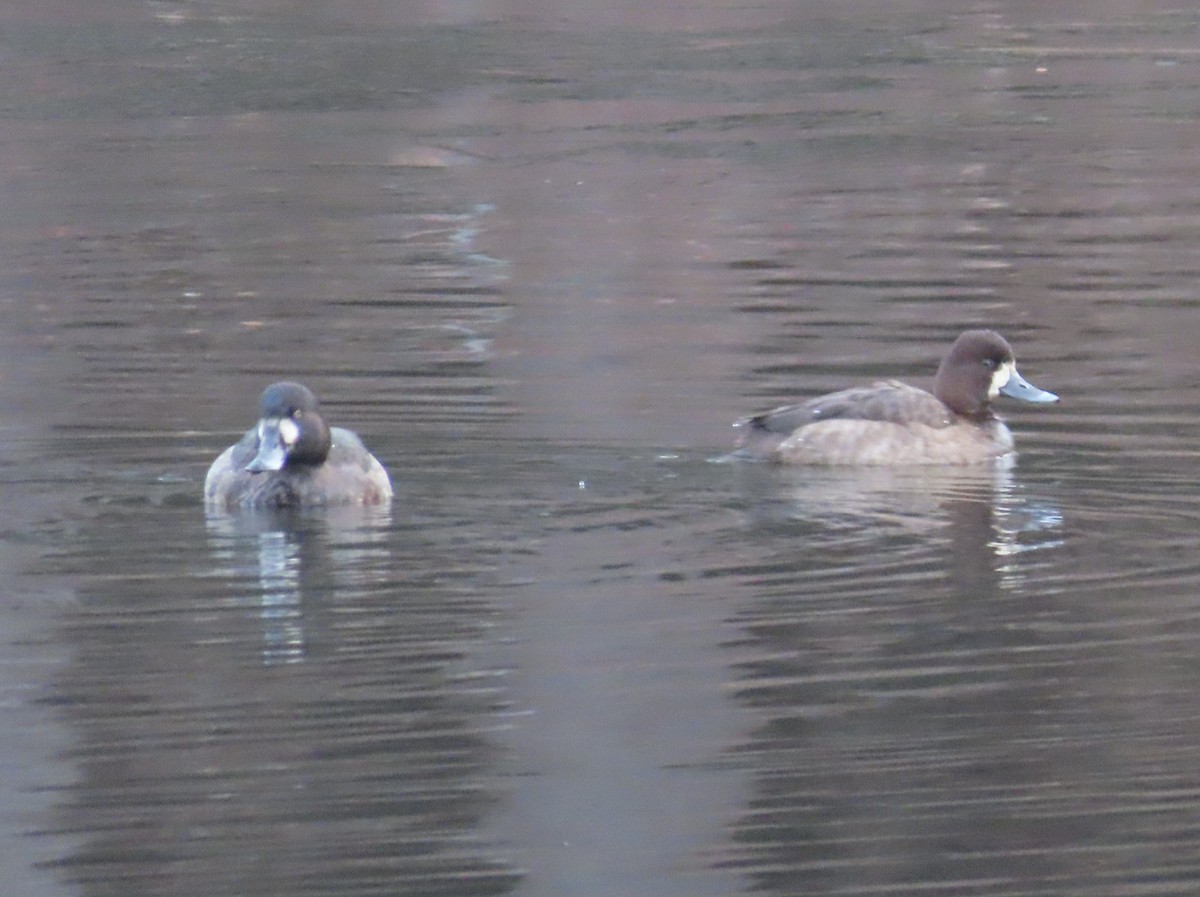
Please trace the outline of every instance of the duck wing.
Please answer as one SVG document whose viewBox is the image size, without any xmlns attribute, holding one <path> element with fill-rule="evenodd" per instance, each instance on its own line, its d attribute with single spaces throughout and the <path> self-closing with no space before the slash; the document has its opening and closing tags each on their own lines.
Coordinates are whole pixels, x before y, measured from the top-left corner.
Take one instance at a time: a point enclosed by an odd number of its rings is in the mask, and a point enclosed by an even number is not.
<svg viewBox="0 0 1200 897">
<path fill-rule="evenodd" d="M 929 392 L 892 380 L 877 382 L 868 386 L 855 387 L 818 397 L 802 403 L 784 406 L 739 420 L 733 425 L 741 429 L 737 450 L 756 458 L 768 455 L 785 439 L 802 427 L 829 420 L 858 420 L 891 423 L 902 427 L 917 424 L 937 429 L 951 426 L 954 416 L 943 403 Z"/>
</svg>

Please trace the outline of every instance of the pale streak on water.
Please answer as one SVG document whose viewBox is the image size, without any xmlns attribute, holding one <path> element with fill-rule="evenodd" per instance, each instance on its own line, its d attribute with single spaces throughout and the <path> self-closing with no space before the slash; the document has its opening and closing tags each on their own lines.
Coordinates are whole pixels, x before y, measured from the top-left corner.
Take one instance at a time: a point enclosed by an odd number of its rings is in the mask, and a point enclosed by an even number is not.
<svg viewBox="0 0 1200 897">
<path fill-rule="evenodd" d="M 7 895 L 706 895 L 1191 895 L 1200 876 L 1200 592 L 1196 341 L 1200 156 L 1195 152 L 1199 14 L 1177 4 L 873 2 L 671 6 L 500 3 L 297 5 L 250 2 L 59 3 L 0 7 L 0 229 L 0 485 L 8 518 L 0 539 L 4 649 L 0 670 L 0 867 Z M 711 462 L 730 447 L 729 421 L 748 411 L 885 375 L 924 383 L 953 335 L 976 324 L 997 327 L 1015 344 L 1025 376 L 1064 397 L 1056 408 L 1007 408 L 1023 456 L 1007 471 L 795 471 Z M 207 519 L 198 497 L 206 464 L 252 422 L 257 391 L 284 374 L 310 383 L 337 424 L 354 427 L 396 475 L 391 509 Z"/>
</svg>

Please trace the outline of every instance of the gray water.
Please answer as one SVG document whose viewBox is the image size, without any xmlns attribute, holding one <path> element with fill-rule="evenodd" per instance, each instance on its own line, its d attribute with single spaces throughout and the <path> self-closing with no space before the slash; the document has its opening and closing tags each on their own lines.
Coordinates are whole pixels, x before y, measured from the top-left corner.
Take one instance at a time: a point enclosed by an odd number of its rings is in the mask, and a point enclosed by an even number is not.
<svg viewBox="0 0 1200 897">
<path fill-rule="evenodd" d="M 1193 895 L 1200 886 L 1200 521 L 1196 280 L 1200 269 L 1200 13 L 1179 4 L 874 2 L 645 5 L 577 3 L 285 4 L 250 1 L 87 3 L 0 4 L 0 488 L 7 517 L 0 535 L 0 866 L 6 895 L 943 895 Z M 927 384 L 946 345 L 966 326 L 994 326 L 1014 343 L 1025 376 L 1064 397 L 1058 407 L 1005 407 L 1022 455 L 1012 471 L 808 471 L 719 463 L 738 415 L 881 376 Z M 199 497 L 206 465 L 252 423 L 261 387 L 285 375 L 311 385 L 334 423 L 356 429 L 393 473 L 398 496 L 390 509 L 207 519 Z"/>
</svg>

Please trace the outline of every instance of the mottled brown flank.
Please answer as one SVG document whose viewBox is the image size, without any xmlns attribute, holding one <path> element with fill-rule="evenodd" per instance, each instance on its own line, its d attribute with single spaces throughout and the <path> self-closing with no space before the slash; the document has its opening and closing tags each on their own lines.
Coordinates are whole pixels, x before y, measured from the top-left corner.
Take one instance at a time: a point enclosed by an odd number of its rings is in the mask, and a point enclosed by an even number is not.
<svg viewBox="0 0 1200 897">
<path fill-rule="evenodd" d="M 737 450 L 743 456 L 786 463 L 838 465 L 959 464 L 978 463 L 1010 453 L 1015 445 L 1006 425 L 992 416 L 973 420 L 955 415 L 937 397 L 925 391 L 894 380 L 844 390 L 792 406 L 786 406 L 739 421 L 740 435 Z"/>
<path fill-rule="evenodd" d="M 319 466 L 289 466 L 280 471 L 255 473 L 244 469 L 257 452 L 257 429 L 249 430 L 239 442 L 227 449 L 211 466 L 205 483 L 205 501 L 211 505 L 226 508 L 280 508 L 359 504 L 372 506 L 391 499 L 392 488 L 386 471 L 352 432 L 339 428 L 332 428 L 333 442 L 327 460 Z"/>
</svg>

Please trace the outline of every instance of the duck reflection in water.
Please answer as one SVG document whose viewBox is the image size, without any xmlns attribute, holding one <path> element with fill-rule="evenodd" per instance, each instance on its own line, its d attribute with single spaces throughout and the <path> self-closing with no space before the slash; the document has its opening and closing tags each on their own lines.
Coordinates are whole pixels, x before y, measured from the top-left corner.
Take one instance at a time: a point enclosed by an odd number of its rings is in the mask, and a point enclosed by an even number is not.
<svg viewBox="0 0 1200 897">
<path fill-rule="evenodd" d="M 1052 496 L 1034 494 L 1029 486 L 1016 478 L 1013 464 L 1004 462 L 988 465 L 963 466 L 857 467 L 771 467 L 741 464 L 735 468 L 748 513 L 748 526 L 787 530 L 789 544 L 826 565 L 834 558 L 869 577 L 879 562 L 897 550 L 904 554 L 930 552 L 929 563 L 949 563 L 945 570 L 950 582 L 967 594 L 1017 586 L 1026 554 L 1054 549 L 1062 545 L 1064 518 Z M 940 547 L 949 549 L 949 555 L 935 561 Z"/>
<path fill-rule="evenodd" d="M 235 603 L 253 613 L 260 623 L 262 638 L 261 660 L 266 666 L 306 661 L 313 638 L 327 627 L 330 608 L 345 604 L 366 586 L 383 582 L 390 515 L 387 506 L 341 506 L 312 510 L 284 509 L 255 514 L 208 514 L 207 522 L 208 535 L 218 574 L 240 585 Z M 242 637 L 245 617 L 229 619 L 228 638 Z"/>
</svg>

